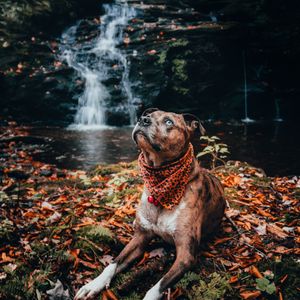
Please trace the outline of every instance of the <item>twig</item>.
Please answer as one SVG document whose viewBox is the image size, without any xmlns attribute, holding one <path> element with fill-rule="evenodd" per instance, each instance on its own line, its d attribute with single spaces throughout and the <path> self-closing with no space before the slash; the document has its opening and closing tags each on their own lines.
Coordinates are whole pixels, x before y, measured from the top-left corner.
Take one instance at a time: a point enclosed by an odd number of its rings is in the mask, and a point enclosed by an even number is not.
<svg viewBox="0 0 300 300">
<path fill-rule="evenodd" d="M 242 233 L 240 229 L 232 219 L 232 218 L 227 215 L 225 211 L 225 216 L 232 225 L 239 235 L 242 235 Z M 230 209 L 231 208 L 229 203 L 227 199 L 226 200 L 226 205 L 227 209 Z"/>
</svg>

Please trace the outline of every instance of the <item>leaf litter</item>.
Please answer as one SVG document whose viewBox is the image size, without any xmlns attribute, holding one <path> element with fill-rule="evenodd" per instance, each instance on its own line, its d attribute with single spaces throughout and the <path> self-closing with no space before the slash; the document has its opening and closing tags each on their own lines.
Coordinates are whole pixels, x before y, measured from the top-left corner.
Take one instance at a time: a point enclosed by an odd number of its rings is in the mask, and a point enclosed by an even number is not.
<svg viewBox="0 0 300 300">
<path fill-rule="evenodd" d="M 113 260 L 132 237 L 134 216 L 143 188 L 136 162 L 94 167 L 90 172 L 78 170 L 69 171 L 33 160 L 32 155 L 35 150 L 21 151 L 23 141 L 19 139 L 14 140 L 14 136 L 24 135 L 24 131 L 14 124 L 5 128 L 4 141 L 0 141 L 1 146 L 0 229 L 0 299 L 71 299 L 79 287 L 99 274 L 103 268 Z M 299 210 L 300 176 L 267 178 L 262 170 L 241 162 L 228 161 L 225 166 L 217 167 L 213 172 L 223 182 L 228 205 L 221 229 L 213 240 L 203 243 L 197 265 L 175 286 L 166 293 L 165 299 L 193 299 L 193 297 L 212 297 L 207 299 L 217 299 L 215 295 L 221 295 L 225 299 L 299 299 L 299 286 L 289 286 L 300 282 L 281 268 L 281 274 L 274 272 L 275 265 L 291 259 L 289 270 L 299 270 L 300 236 Z M 144 292 L 161 277 L 174 260 L 174 250 L 156 238 L 142 258 L 127 273 L 119 275 L 111 288 L 102 294 L 103 299 L 141 299 Z M 144 287 L 144 281 L 154 269 L 156 273 L 148 282 L 150 286 Z M 210 296 L 204 291 L 208 286 L 213 290 Z"/>
</svg>

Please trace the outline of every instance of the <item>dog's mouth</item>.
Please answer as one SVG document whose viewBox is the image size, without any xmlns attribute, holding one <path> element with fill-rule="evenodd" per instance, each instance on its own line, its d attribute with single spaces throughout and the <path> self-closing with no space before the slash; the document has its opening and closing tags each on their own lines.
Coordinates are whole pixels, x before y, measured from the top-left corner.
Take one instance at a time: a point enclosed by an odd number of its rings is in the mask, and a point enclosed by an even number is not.
<svg viewBox="0 0 300 300">
<path fill-rule="evenodd" d="M 160 152 L 162 150 L 160 146 L 158 144 L 151 142 L 151 141 L 148 135 L 142 130 L 138 128 L 139 129 L 134 130 L 133 135 L 133 139 L 136 144 L 140 147 L 142 148 L 140 143 L 138 141 L 138 137 L 139 135 L 143 137 L 146 141 L 156 152 Z"/>
</svg>

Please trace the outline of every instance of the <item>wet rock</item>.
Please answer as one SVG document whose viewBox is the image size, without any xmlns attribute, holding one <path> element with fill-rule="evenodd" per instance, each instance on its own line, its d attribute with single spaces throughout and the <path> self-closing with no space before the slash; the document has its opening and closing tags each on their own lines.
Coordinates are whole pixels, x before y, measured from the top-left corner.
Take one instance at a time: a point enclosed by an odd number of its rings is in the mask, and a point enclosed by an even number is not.
<svg viewBox="0 0 300 300">
<path fill-rule="evenodd" d="M 17 169 L 13 169 L 15 170 L 9 170 L 11 171 L 7 172 L 7 176 L 14 179 L 19 180 L 24 180 L 28 179 L 30 175 L 21 170 Z"/>
<path fill-rule="evenodd" d="M 59 169 L 56 173 L 58 178 L 62 178 L 66 177 L 66 176 L 65 172 L 64 172 L 60 170 Z"/>
<path fill-rule="evenodd" d="M 279 0 L 271 4 L 267 1 L 246 1 L 242 2 L 229 0 L 214 2 L 206 0 L 154 1 L 132 2 L 139 11 L 138 16 L 129 22 L 125 35 L 131 42 L 120 45 L 121 50 L 126 52 L 131 63 L 129 76 L 134 94 L 138 99 L 136 107 L 158 106 L 166 110 L 184 111 L 188 108 L 204 119 L 222 118 L 227 119 L 241 119 L 244 115 L 244 86 L 243 53 L 245 53 L 248 85 L 249 115 L 256 119 L 273 119 L 279 106 L 284 118 L 296 118 L 299 92 L 297 63 L 300 52 L 299 40 L 300 30 L 296 20 L 300 17 L 299 11 L 293 3 Z M 98 16 L 101 12 L 101 6 L 97 0 L 79 1 L 68 0 L 23 1 L 16 3 L 10 0 L 4 0 L 5 6 L 10 12 L 10 6 L 22 5 L 28 2 L 30 7 L 34 7 L 39 9 L 25 9 L 12 18 L 0 14 L 5 26 L 0 29 L 5 35 L 0 42 L 0 104 L 4 112 L 29 122 L 33 119 L 46 122 L 72 122 L 79 97 L 83 91 L 84 83 L 72 69 L 63 64 L 57 64 L 59 39 L 64 28 L 71 25 L 80 18 L 85 18 L 78 28 L 77 43 L 88 43 L 99 34 L 99 21 Z M 115 125 L 128 124 L 129 120 L 128 112 L 125 108 L 126 101 L 118 87 L 123 70 L 111 66 L 115 77 L 105 82 L 112 97 L 108 102 L 107 119 L 109 123 Z"/>
</svg>

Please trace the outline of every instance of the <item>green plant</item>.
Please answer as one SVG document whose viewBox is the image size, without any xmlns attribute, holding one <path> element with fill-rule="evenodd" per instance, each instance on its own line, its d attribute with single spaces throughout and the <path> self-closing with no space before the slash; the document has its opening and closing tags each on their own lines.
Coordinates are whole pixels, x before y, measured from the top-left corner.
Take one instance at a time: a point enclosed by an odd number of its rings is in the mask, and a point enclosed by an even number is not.
<svg viewBox="0 0 300 300">
<path fill-rule="evenodd" d="M 157 62 L 159 64 L 164 64 L 166 60 L 167 54 L 167 50 L 163 50 L 158 56 L 159 58 Z"/>
<path fill-rule="evenodd" d="M 261 278 L 257 278 L 256 281 L 257 285 L 256 286 L 257 289 L 263 292 L 265 292 L 271 295 L 272 293 L 273 295 L 276 291 L 276 287 L 275 284 L 265 277 Z"/>
<path fill-rule="evenodd" d="M 191 300 L 195 299 L 200 300 L 215 300 L 222 299 L 224 295 L 230 293 L 232 290 L 228 281 L 227 277 L 215 272 L 209 275 L 207 278 L 203 279 L 201 275 L 194 272 L 187 272 L 182 279 L 178 282 L 176 286 L 179 287 L 185 291 L 185 295 Z"/>
<path fill-rule="evenodd" d="M 176 78 L 177 78 L 182 81 L 186 81 L 188 78 L 187 71 L 186 73 L 186 68 L 187 62 L 183 59 L 174 59 L 172 62 L 172 70 Z"/>
<path fill-rule="evenodd" d="M 200 139 L 207 142 L 207 146 L 199 153 L 197 154 L 197 158 L 207 155 L 211 155 L 211 168 L 215 169 L 217 161 L 221 162 L 221 163 L 225 164 L 225 163 L 224 159 L 228 156 L 226 155 L 230 153 L 228 149 L 228 145 L 227 145 L 223 143 L 219 143 L 220 139 L 216 136 L 208 137 L 210 136 L 201 136 Z"/>
<path fill-rule="evenodd" d="M 191 286 L 191 283 L 198 282 L 200 281 L 201 277 L 200 275 L 195 273 L 196 272 L 187 272 L 184 276 L 177 284 L 177 286 L 183 289 L 187 289 L 190 284 Z"/>
<path fill-rule="evenodd" d="M 84 227 L 79 230 L 78 229 L 77 235 L 88 239 L 93 242 L 98 242 L 100 241 L 109 242 L 113 240 L 113 234 L 109 229 L 104 227 L 100 225 L 95 225 L 91 226 L 88 226 Z"/>
<path fill-rule="evenodd" d="M 208 280 L 204 281 L 205 280 L 200 280 L 199 284 L 194 285 L 191 290 L 188 294 L 189 299 L 208 300 L 215 300 L 222 299 L 226 292 L 230 291 L 231 289 L 229 282 L 228 284 L 228 279 L 215 272 L 208 277 Z"/>
</svg>

